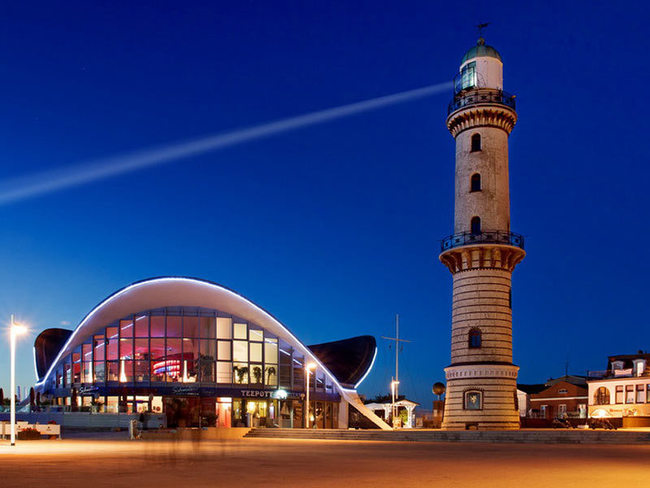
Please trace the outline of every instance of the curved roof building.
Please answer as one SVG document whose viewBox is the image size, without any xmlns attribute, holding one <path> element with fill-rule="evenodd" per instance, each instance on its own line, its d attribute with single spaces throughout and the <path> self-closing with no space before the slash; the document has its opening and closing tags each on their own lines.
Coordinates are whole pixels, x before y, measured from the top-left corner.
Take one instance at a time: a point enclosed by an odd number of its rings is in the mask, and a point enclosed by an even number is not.
<svg viewBox="0 0 650 488">
<path fill-rule="evenodd" d="M 35 361 L 38 378 L 37 391 L 72 410 L 124 413 L 153 412 L 166 414 L 168 425 L 266 426 L 299 427 L 347 428 L 349 403 L 380 428 L 390 428 L 363 405 L 355 390 L 371 369 L 376 353 L 374 337 L 364 336 L 309 347 L 303 344 L 275 317 L 239 294 L 215 283 L 184 277 L 162 277 L 136 282 L 114 293 L 93 309 L 72 332 L 59 329 L 49 329 L 38 336 L 35 343 Z"/>
</svg>

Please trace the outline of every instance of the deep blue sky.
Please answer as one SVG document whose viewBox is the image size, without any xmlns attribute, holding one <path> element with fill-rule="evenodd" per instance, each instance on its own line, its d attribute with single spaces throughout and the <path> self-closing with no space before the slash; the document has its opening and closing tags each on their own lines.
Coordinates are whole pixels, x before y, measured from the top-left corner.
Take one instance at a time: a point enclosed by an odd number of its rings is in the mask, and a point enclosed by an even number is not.
<svg viewBox="0 0 650 488">
<path fill-rule="evenodd" d="M 566 360 L 572 373 L 604 368 L 607 355 L 650 349 L 647 306 L 648 180 L 647 7 L 642 3 L 612 6 L 611 2 L 542 2 L 532 8 L 523 2 L 264 2 L 69 2 L 5 3 L 0 16 L 0 142 L 3 179 L 170 142 L 197 137 L 450 80 L 464 52 L 476 42 L 475 23 L 491 20 L 485 39 L 503 54 L 506 90 L 517 95 L 520 120 L 510 139 L 512 229 L 525 235 L 528 256 L 514 274 L 514 360 L 520 367 L 520 382 L 538 382 L 563 374 Z M 401 314 L 403 336 L 415 341 L 405 346 L 402 362 L 402 392 L 429 406 L 431 383 L 441 380 L 450 356 L 451 275 L 437 260 L 439 239 L 452 232 L 454 143 L 444 124 L 449 94 L 442 94 L 30 200 L 0 207 L 0 313 L 4 321 L 13 312 L 32 326 L 33 334 L 19 344 L 19 385 L 33 383 L 31 344 L 38 331 L 65 323 L 72 327 L 105 296 L 133 281 L 159 275 L 192 275 L 225 284 L 272 312 L 308 344 L 362 334 L 375 334 L 380 346 L 377 365 L 360 390 L 368 395 L 385 392 L 392 372 L 393 353 L 379 336 L 393 334 L 394 314 Z M 0 385 L 8 385 L 8 351 L 0 353 Z"/>
</svg>

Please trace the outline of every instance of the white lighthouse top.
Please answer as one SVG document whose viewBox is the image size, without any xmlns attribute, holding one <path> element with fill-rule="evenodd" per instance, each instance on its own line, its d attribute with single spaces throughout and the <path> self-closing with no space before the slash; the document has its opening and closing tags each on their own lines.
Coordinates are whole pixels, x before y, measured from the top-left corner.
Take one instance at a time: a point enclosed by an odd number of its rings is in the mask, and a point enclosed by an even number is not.
<svg viewBox="0 0 650 488">
<path fill-rule="evenodd" d="M 485 44 L 485 40 L 481 37 L 478 41 L 476 45 L 468 50 L 463 57 L 455 85 L 455 89 L 456 93 L 466 89 L 477 88 L 491 88 L 501 90 L 503 89 L 503 64 L 500 55 L 496 49 Z"/>
</svg>

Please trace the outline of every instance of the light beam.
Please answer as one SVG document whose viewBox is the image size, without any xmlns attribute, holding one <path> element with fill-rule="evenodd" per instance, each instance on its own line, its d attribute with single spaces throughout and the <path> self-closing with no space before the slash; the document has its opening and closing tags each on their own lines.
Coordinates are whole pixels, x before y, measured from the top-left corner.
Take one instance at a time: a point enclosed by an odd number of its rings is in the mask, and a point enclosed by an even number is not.
<svg viewBox="0 0 650 488">
<path fill-rule="evenodd" d="M 168 163 L 250 141 L 317 124 L 396 104 L 414 100 L 449 90 L 452 86 L 451 81 L 416 89 L 314 112 L 193 140 L 175 143 L 76 165 L 67 166 L 59 169 L 26 176 L 3 182 L 0 186 L 0 205 L 27 199 L 134 171 Z"/>
</svg>

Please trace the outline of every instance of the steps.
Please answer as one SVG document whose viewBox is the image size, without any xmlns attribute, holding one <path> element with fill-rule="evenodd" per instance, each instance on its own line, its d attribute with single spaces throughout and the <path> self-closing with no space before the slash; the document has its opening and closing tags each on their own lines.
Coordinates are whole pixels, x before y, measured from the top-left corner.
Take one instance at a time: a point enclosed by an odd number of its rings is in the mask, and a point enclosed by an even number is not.
<svg viewBox="0 0 650 488">
<path fill-rule="evenodd" d="M 650 445 L 650 432 L 630 431 L 582 430 L 555 430 L 549 429 L 537 430 L 497 431 L 452 431 L 430 430 L 403 430 L 391 431 L 369 430 L 305 429 L 290 429 L 256 428 L 246 434 L 246 438 L 338 440 L 406 442 L 459 442 L 522 443 L 579 444 L 645 444 Z"/>
</svg>

